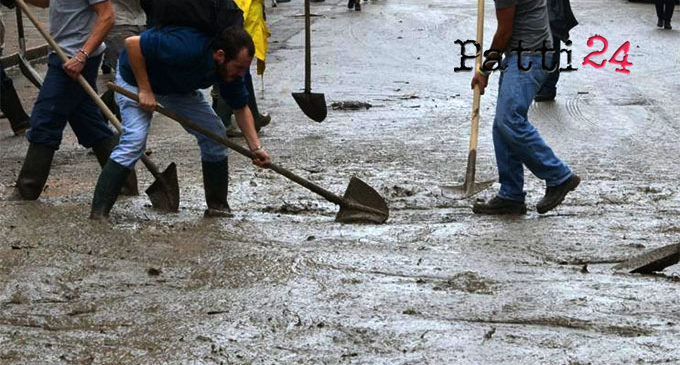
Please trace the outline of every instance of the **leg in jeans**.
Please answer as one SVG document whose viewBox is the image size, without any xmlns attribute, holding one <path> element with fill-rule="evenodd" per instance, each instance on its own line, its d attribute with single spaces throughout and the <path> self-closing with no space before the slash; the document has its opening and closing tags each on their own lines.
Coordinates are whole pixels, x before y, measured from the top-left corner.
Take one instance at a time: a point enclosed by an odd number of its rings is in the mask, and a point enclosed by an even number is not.
<svg viewBox="0 0 680 365">
<path fill-rule="evenodd" d="M 50 54 L 48 62 L 48 71 L 31 114 L 31 127 L 26 134 L 26 138 L 32 143 L 48 146 L 55 150 L 59 148 L 63 134 L 63 130 L 68 120 L 89 97 L 80 85 L 62 71 L 62 62 L 56 54 Z M 80 142 L 85 144 L 87 148 L 92 143 L 113 136 L 112 132 L 106 125 L 103 117 L 93 126 L 76 123 L 74 130 L 77 134 Z M 96 57 L 87 61 L 83 74 L 92 69 L 96 72 L 100 58 Z"/>
<path fill-rule="evenodd" d="M 501 189 L 498 195 L 505 199 L 516 201 L 523 202 L 525 198 L 525 194 L 523 190 L 524 176 L 524 169 L 521 160 L 509 149 L 505 147 L 505 143 L 498 127 L 500 121 L 494 121 L 492 132 L 494 145 L 494 149 L 499 173 L 499 181 L 501 184 Z M 499 89 L 501 89 L 503 84 L 503 80 L 505 73 L 501 73 L 499 80 Z M 498 109 L 495 118 L 499 118 Z"/>
<path fill-rule="evenodd" d="M 232 217 L 231 211 L 227 201 L 228 189 L 228 168 L 227 151 L 225 147 L 192 130 L 185 128 L 190 134 L 195 136 L 200 147 L 201 153 L 201 162 L 203 174 L 203 180 L 207 209 L 203 215 L 207 217 Z M 165 95 L 158 98 L 160 102 L 173 112 L 185 116 L 194 123 L 220 136 L 226 136 L 226 129 L 221 120 L 213 110 L 203 94 L 197 91 L 192 93 L 181 95 Z"/>
<path fill-rule="evenodd" d="M 75 107 L 68 116 L 69 124 L 76 135 L 80 144 L 85 147 L 90 148 L 107 139 L 111 138 L 113 134 L 100 110 L 95 103 L 78 83 L 84 97 L 79 98 L 80 102 Z M 90 58 L 81 74 L 92 88 L 96 91 L 96 80 L 101 56 Z"/>
<path fill-rule="evenodd" d="M 110 159 L 130 170 L 141 157 L 146 147 L 146 141 L 151 120 L 153 114 L 140 108 L 136 102 L 117 93 L 115 97 L 121 111 L 122 119 L 122 131 L 119 143 L 112 152 Z M 128 84 L 121 78 L 119 71 L 116 76 L 116 83 L 122 87 L 136 94 L 138 93 L 138 88 Z"/>
<path fill-rule="evenodd" d="M 567 180 L 573 173 L 553 152 L 543 140 L 533 125 L 529 122 L 527 117 L 528 109 L 540 85 L 544 82 L 546 73 L 541 67 L 541 55 L 526 55 L 522 57 L 523 67 L 528 67 L 532 63 L 531 71 L 526 72 L 520 71 L 517 65 L 517 54 L 512 54 L 504 60 L 503 65 L 507 66 L 499 83 L 499 88 L 496 115 L 494 122 L 494 147 L 496 151 L 499 175 L 501 184 L 499 196 L 513 200 L 522 200 L 524 196 L 523 188 L 520 184 L 523 180 L 521 169 L 517 168 L 519 161 L 526 166 L 539 178 L 545 180 L 548 186 L 556 186 Z"/>
<path fill-rule="evenodd" d="M 175 94 L 169 95 L 161 95 L 157 96 L 157 100 L 169 110 L 188 118 L 193 122 L 210 131 L 221 136 L 226 136 L 226 128 L 209 103 L 201 92 L 196 91 L 191 93 L 179 95 Z M 201 151 L 202 160 L 211 162 L 223 160 L 227 155 L 227 151 L 225 147 L 198 133 L 191 130 L 187 129 L 188 132 L 196 137 L 198 143 Z"/>
</svg>

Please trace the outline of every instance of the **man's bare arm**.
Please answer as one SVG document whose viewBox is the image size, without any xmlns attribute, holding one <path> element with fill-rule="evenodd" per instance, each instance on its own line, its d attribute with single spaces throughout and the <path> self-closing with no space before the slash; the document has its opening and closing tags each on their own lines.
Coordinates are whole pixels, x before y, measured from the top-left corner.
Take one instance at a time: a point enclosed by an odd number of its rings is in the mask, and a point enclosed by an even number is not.
<svg viewBox="0 0 680 365">
<path fill-rule="evenodd" d="M 25 0 L 26 3 L 34 6 L 42 8 L 46 8 L 49 7 L 50 0 Z"/>
<path fill-rule="evenodd" d="M 139 106 L 148 111 L 153 111 L 156 105 L 155 95 L 153 94 L 146 66 L 146 61 L 141 49 L 140 40 L 140 36 L 134 36 L 126 39 L 125 44 L 128 54 L 129 61 L 139 90 Z"/>
<path fill-rule="evenodd" d="M 82 48 L 89 54 L 95 51 L 101 44 L 114 24 L 115 23 L 113 6 L 110 1 L 104 1 L 91 5 L 93 8 L 97 15 L 97 19 L 88 39 Z"/>
</svg>

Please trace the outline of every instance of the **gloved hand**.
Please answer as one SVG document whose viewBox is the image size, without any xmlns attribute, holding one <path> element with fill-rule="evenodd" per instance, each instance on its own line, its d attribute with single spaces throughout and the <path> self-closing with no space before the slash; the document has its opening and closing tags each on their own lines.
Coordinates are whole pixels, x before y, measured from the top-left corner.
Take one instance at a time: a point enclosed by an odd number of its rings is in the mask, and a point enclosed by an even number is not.
<svg viewBox="0 0 680 365">
<path fill-rule="evenodd" d="M 11 9 L 13 9 L 15 6 L 16 5 L 14 0 L 0 0 L 0 3 L 5 6 Z"/>
</svg>

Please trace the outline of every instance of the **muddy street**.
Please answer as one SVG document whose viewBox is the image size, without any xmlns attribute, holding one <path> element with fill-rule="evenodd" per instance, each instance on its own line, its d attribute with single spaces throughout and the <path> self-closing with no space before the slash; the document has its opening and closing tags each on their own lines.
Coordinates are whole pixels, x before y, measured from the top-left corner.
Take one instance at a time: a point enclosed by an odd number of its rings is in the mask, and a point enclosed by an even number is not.
<svg viewBox="0 0 680 365">
<path fill-rule="evenodd" d="M 475 39 L 477 3 L 458 0 L 374 0 L 362 3 L 362 12 L 349 11 L 344 1 L 329 0 L 312 4 L 312 91 L 325 94 L 329 116 L 320 124 L 306 118 L 290 95 L 304 87 L 303 0 L 294 0 L 266 10 L 272 34 L 263 91 L 258 77 L 253 76 L 260 109 L 274 117 L 260 137 L 275 162 L 341 196 L 353 175 L 375 188 L 388 202 L 390 219 L 383 225 L 335 224 L 337 206 L 271 171 L 260 169 L 236 153 L 230 153 L 229 203 L 236 216 L 230 219 L 206 219 L 199 150 L 193 137 L 168 118 L 155 115 L 148 141 L 149 156 L 161 167 L 177 163 L 181 199 L 179 213 L 167 214 L 153 210 L 146 194 L 118 199 L 108 224 L 87 220 L 99 166 L 93 154 L 79 145 L 68 127 L 53 163 L 46 188 L 38 201 L 9 201 L 28 145 L 26 138 L 14 137 L 5 119 L 0 120 L 0 364 L 569 364 L 680 363 L 680 264 L 650 275 L 615 272 L 613 266 L 631 256 L 677 242 L 680 232 L 680 146 L 680 31 L 658 30 L 653 4 L 614 0 L 571 0 L 579 24 L 571 33 L 574 72 L 561 74 L 556 102 L 531 104 L 529 118 L 552 148 L 584 181 L 556 210 L 540 216 L 533 207 L 544 194 L 544 183 L 526 170 L 528 215 L 519 217 L 475 216 L 470 209 L 476 199 L 488 199 L 498 191 L 498 184 L 469 199 L 454 200 L 439 187 L 463 183 L 470 135 L 471 72 L 453 72 L 460 64 L 460 47 L 453 41 Z M 497 178 L 491 131 L 498 87 L 495 74 L 481 100 L 477 180 Z M 592 59 L 608 60 L 622 43 L 630 42 L 630 75 L 616 72 L 614 63 L 599 69 L 581 63 L 598 46 L 588 47 L 587 40 L 597 34 L 609 40 L 608 52 Z M 29 111 L 38 91 L 13 67 L 9 72 Z M 485 46 L 489 46 L 496 26 L 493 1 L 486 1 Z M 4 8 L 7 30 L 5 56 L 16 48 L 10 13 Z M 154 178 L 137 163 L 140 191 L 152 184 Z M 29 49 L 44 43 L 27 23 Z"/>
</svg>

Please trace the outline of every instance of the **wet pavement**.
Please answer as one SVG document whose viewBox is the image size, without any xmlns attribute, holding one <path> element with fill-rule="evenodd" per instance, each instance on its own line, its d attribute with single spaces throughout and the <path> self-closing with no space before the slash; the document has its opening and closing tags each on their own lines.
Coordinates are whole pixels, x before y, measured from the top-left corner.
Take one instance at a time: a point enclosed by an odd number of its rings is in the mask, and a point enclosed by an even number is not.
<svg viewBox="0 0 680 365">
<path fill-rule="evenodd" d="M 233 219 L 202 219 L 204 207 L 198 148 L 192 138 L 170 120 L 156 116 L 148 145 L 159 166 L 177 162 L 181 193 L 180 213 L 167 215 L 152 210 L 146 195 L 121 199 L 114 207 L 110 224 L 89 222 L 87 216 L 98 169 L 94 156 L 78 145 L 69 129 L 56 156 L 45 191 L 38 202 L 7 202 L 27 147 L 25 139 L 12 137 L 7 122 L 0 126 L 0 363 L 139 364 L 175 363 L 238 364 L 306 363 L 437 364 L 549 363 L 554 364 L 670 363 L 680 362 L 680 270 L 677 264 L 656 275 L 617 274 L 612 267 L 630 256 L 678 242 L 680 199 L 677 139 L 680 135 L 680 57 L 680 32 L 655 29 L 656 17 L 652 4 L 572 0 L 572 7 L 581 24 L 571 32 L 574 72 L 562 75 L 556 102 L 531 105 L 530 118 L 551 146 L 584 181 L 557 209 L 541 217 L 532 209 L 543 194 L 544 184 L 526 171 L 528 215 L 514 218 L 472 215 L 470 208 L 475 199 L 492 197 L 498 185 L 469 200 L 452 200 L 439 187 L 463 182 L 467 157 L 471 104 L 470 73 L 453 73 L 461 58 L 455 40 L 475 39 L 476 3 L 438 0 L 427 2 L 379 0 L 366 3 L 362 12 L 348 11 L 344 2 L 313 3 L 312 91 L 326 94 L 330 115 L 322 124 L 307 120 L 289 94 L 303 88 L 302 1 L 296 0 L 267 10 L 273 34 L 263 93 L 255 79 L 261 109 L 273 115 L 273 123 L 264 130 L 262 142 L 278 163 L 341 195 L 353 175 L 362 179 L 386 197 L 392 215 L 385 225 L 342 225 L 333 222 L 338 207 L 270 171 L 258 169 L 233 152 L 230 159 L 230 203 L 236 215 Z M 482 101 L 477 174 L 479 181 L 496 178 L 491 131 L 497 88 L 495 74 Z M 630 76 L 615 72 L 613 63 L 599 69 L 582 65 L 589 38 L 597 33 L 609 39 L 609 51 L 593 60 L 609 59 L 622 43 L 630 41 Z M 492 2 L 487 1 L 485 43 L 489 45 L 496 25 Z M 18 75 L 14 78 L 28 108 L 36 90 Z M 370 108 L 332 110 L 331 103 L 370 104 Z M 139 165 L 140 191 L 149 186 L 153 177 Z"/>
</svg>

